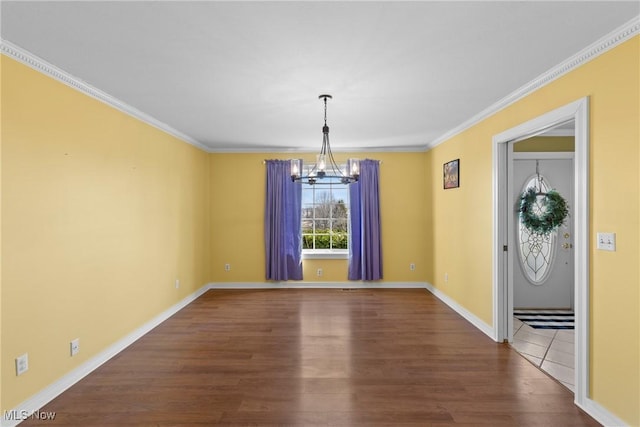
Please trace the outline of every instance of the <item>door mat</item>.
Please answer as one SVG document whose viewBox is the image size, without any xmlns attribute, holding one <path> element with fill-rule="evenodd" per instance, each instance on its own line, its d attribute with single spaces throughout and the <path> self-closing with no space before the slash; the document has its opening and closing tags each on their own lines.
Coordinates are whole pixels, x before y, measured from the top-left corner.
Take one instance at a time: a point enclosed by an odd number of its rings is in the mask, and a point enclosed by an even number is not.
<svg viewBox="0 0 640 427">
<path fill-rule="evenodd" d="M 537 329 L 574 329 L 575 316 L 573 310 L 514 310 L 514 316 L 526 324 Z"/>
</svg>

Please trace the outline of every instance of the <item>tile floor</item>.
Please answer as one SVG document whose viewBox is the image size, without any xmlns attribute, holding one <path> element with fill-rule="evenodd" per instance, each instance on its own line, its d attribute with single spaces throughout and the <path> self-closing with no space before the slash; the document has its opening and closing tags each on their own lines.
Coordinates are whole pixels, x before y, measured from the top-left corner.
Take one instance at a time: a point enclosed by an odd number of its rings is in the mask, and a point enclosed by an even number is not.
<svg viewBox="0 0 640 427">
<path fill-rule="evenodd" d="M 572 391 L 574 391 L 574 330 L 535 329 L 514 318 L 514 339 L 512 347 L 530 361 L 559 381 Z"/>
</svg>

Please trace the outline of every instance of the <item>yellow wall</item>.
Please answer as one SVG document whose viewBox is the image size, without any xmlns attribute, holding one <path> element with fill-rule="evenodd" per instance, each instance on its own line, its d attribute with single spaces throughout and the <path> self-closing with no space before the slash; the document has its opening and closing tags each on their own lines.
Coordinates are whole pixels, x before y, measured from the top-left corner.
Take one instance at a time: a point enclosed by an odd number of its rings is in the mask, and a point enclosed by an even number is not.
<svg viewBox="0 0 640 427">
<path fill-rule="evenodd" d="M 265 158 L 289 158 L 289 154 L 207 154 L 2 56 L 1 185 L 2 255 L 0 315 L 2 410 L 12 408 L 207 282 L 264 282 L 263 223 Z M 426 153 L 359 153 L 355 156 L 382 159 L 381 174 L 382 220 L 385 282 L 428 281 L 490 325 L 492 321 L 492 136 L 581 97 L 590 96 L 591 242 L 596 231 L 617 232 L 617 252 L 591 251 L 591 347 L 590 360 L 592 399 L 632 425 L 640 425 L 640 292 L 639 245 L 640 141 L 638 93 L 640 37 L 635 38 L 571 72 Z M 316 281 L 315 268 L 323 267 L 325 281 L 346 281 L 346 260 L 305 261 L 307 281 Z M 442 190 L 442 163 L 460 157 L 461 188 Z M 14 357 L 28 351 L 31 370 L 18 378 L 14 372 Z M 80 337 L 81 353 L 75 358 L 68 357 L 69 340 Z M 174 289 L 174 279 L 179 278 L 183 287 Z M 224 263 L 232 264 L 231 272 L 224 272 Z M 409 272 L 410 263 L 415 262 L 418 269 Z"/>
<path fill-rule="evenodd" d="M 291 154 L 282 153 L 236 154 L 210 154 L 211 192 L 212 207 L 211 212 L 212 235 L 211 246 L 211 281 L 216 282 L 265 282 L 263 229 L 265 180 L 266 174 L 263 160 L 272 158 L 287 159 Z M 337 162 L 350 157 L 381 159 L 380 180 L 384 282 L 424 282 L 426 278 L 426 249 L 429 236 L 426 232 L 425 212 L 427 211 L 426 198 L 427 189 L 424 168 L 424 153 L 340 153 L 335 155 Z M 347 281 L 347 260 L 315 260 L 303 261 L 305 282 L 330 281 Z M 316 268 L 322 268 L 324 273 L 322 279 L 316 276 Z M 416 271 L 409 271 L 409 263 L 416 263 Z M 229 272 L 224 271 L 224 263 L 232 264 Z"/>
<path fill-rule="evenodd" d="M 515 143 L 513 149 L 514 152 L 573 152 L 575 148 L 575 138 L 572 136 L 548 136 L 550 137 L 535 136 Z"/>
<path fill-rule="evenodd" d="M 591 321 L 590 328 L 591 350 L 589 355 L 592 399 L 631 425 L 640 425 L 640 277 L 638 267 L 640 256 L 639 224 L 640 164 L 639 93 L 640 37 L 635 37 L 553 82 L 505 109 L 427 152 L 427 169 L 432 181 L 429 204 L 434 218 L 428 229 L 434 234 L 433 247 L 428 251 L 433 257 L 433 269 L 428 272 L 428 281 L 488 323 L 492 323 L 492 225 L 492 137 L 503 131 L 584 96 L 590 96 L 590 241 L 594 243 L 596 231 L 617 232 L 617 252 L 596 251 L 592 245 L 590 265 Z M 443 191 L 440 185 L 441 166 L 445 161 L 461 158 L 461 188 Z M 445 284 L 444 275 L 449 272 L 449 281 Z"/>
<path fill-rule="evenodd" d="M 208 282 L 207 276 L 208 154 L 165 133 L 136 120 L 7 57 L 2 57 L 2 353 L 2 410 L 11 409 Z M 15 374 L 14 358 L 24 353 L 29 354 L 29 370 L 18 378 Z M 72 359 L 69 354 L 69 342 L 80 337 L 80 353 Z M 181 288 L 175 289 L 175 279 L 181 280 Z"/>
</svg>

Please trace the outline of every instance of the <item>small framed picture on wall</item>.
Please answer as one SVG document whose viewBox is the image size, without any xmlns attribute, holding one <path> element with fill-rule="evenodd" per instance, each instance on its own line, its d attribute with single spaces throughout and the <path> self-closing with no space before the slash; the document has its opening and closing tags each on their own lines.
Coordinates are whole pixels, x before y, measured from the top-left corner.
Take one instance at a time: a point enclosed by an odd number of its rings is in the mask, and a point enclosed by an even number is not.
<svg viewBox="0 0 640 427">
<path fill-rule="evenodd" d="M 460 170 L 460 159 L 456 159 L 443 164 L 443 185 L 444 189 L 456 188 L 460 186 L 460 178 L 459 174 Z"/>
</svg>

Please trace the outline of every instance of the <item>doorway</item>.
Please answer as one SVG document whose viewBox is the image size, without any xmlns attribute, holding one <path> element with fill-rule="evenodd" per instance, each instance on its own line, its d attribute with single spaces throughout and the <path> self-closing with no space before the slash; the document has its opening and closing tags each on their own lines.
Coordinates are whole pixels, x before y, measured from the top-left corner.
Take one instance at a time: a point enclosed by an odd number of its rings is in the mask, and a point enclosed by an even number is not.
<svg viewBox="0 0 640 427">
<path fill-rule="evenodd" d="M 514 189 L 513 167 L 510 163 L 513 153 L 514 143 L 543 133 L 564 123 L 574 121 L 575 137 L 574 166 L 572 180 L 574 188 L 572 217 L 573 221 L 574 281 L 574 290 L 573 301 L 575 312 L 575 354 L 574 358 L 575 372 L 574 389 L 575 403 L 582 407 L 588 400 L 588 347 L 589 270 L 588 266 L 589 244 L 588 211 L 588 98 L 582 98 L 494 136 L 493 141 L 494 224 L 494 324 L 496 341 L 513 342 L 514 324 L 512 313 L 514 308 L 514 256 L 518 256 L 516 250 L 514 203 L 513 197 Z"/>
<path fill-rule="evenodd" d="M 546 234 L 532 232 L 523 223 L 514 208 L 515 243 L 512 269 L 513 273 L 513 341 L 510 345 L 532 363 L 559 381 L 573 392 L 575 379 L 574 294 L 574 267 L 572 211 L 573 207 L 573 173 L 574 123 L 570 122 L 535 137 L 516 142 L 509 164 L 513 172 L 513 189 L 512 200 L 516 200 L 530 188 L 542 194 L 555 189 L 566 201 L 570 212 L 558 229 Z M 567 151 L 545 152 L 538 150 L 550 148 Z"/>
</svg>

